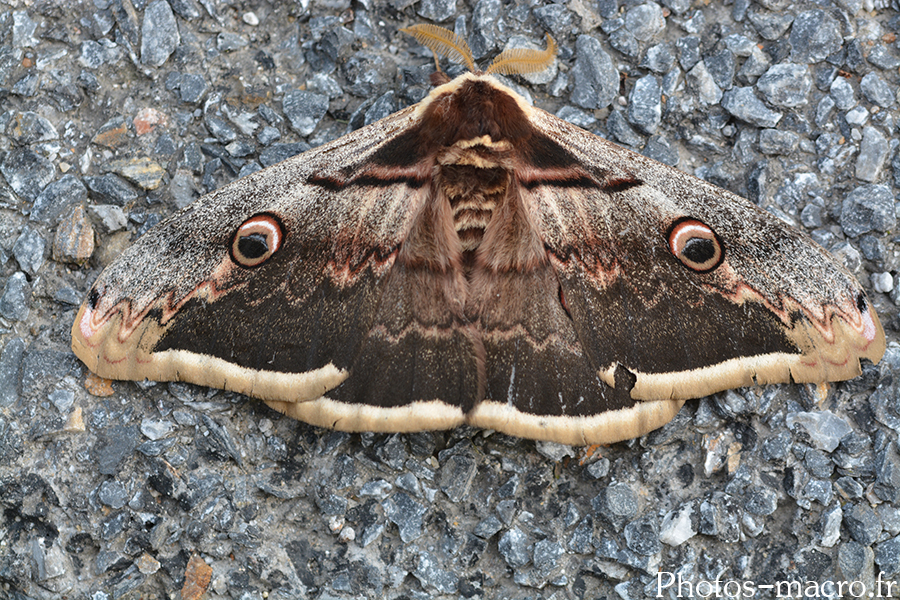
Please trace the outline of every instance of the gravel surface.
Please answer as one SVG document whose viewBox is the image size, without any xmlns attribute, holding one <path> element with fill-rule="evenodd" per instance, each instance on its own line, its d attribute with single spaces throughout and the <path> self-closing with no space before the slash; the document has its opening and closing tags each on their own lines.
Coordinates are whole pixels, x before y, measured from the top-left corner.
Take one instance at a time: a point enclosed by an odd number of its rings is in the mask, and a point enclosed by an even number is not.
<svg viewBox="0 0 900 600">
<path fill-rule="evenodd" d="M 0 5 L 0 597 L 14 599 L 261 598 L 648 598 L 677 577 L 702 597 L 718 579 L 723 597 L 775 596 L 763 585 L 793 582 L 810 598 L 833 597 L 838 584 L 896 580 L 900 571 L 900 348 L 897 344 L 900 255 L 897 227 L 900 21 L 898 0 L 663 2 L 572 0 L 566 3 L 434 0 L 256 2 L 201 0 L 28 0 Z M 888 333 L 888 354 L 859 378 L 827 389 L 789 385 L 731 391 L 687 403 L 673 423 L 638 440 L 590 449 L 544 444 L 471 429 L 409 435 L 343 434 L 292 421 L 245 397 L 191 385 L 94 381 L 69 349 L 69 330 L 77 305 L 102 267 L 148 228 L 203 193 L 416 102 L 427 94 L 431 55 L 397 29 L 420 22 L 436 22 L 463 34 L 482 63 L 508 46 L 542 45 L 545 31 L 559 42 L 559 61 L 551 71 L 513 82 L 536 105 L 610 139 L 739 193 L 803 229 L 847 264 L 865 285 Z"/>
</svg>

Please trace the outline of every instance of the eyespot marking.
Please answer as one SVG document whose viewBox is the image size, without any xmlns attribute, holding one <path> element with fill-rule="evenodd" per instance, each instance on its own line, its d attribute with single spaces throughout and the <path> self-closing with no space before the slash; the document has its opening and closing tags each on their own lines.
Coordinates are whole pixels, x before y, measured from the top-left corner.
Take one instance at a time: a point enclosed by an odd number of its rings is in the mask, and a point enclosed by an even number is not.
<svg viewBox="0 0 900 600">
<path fill-rule="evenodd" d="M 249 218 L 238 228 L 233 237 L 230 248 L 230 254 L 233 261 L 237 264 L 246 268 L 256 267 L 266 262 L 282 247 L 284 236 L 284 229 L 279 219 L 274 215 L 267 213 L 260 213 Z"/>
<path fill-rule="evenodd" d="M 696 219 L 686 217 L 677 221 L 670 229 L 668 235 L 669 248 L 673 255 L 689 268 L 700 273 L 705 273 L 711 271 L 720 265 L 724 259 L 724 251 L 722 245 L 717 236 L 709 226 Z"/>
</svg>

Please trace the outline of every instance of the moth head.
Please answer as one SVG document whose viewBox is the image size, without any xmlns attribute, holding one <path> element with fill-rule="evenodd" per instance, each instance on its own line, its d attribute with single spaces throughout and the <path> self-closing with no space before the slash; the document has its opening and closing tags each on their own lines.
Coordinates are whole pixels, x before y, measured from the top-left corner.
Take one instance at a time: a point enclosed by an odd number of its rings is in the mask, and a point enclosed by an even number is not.
<svg viewBox="0 0 900 600">
<path fill-rule="evenodd" d="M 237 229 L 232 237 L 230 245 L 230 256 L 235 263 L 246 268 L 253 268 L 262 265 L 282 248 L 284 237 L 284 227 L 279 218 L 271 213 L 260 213 L 245 220 Z"/>
<path fill-rule="evenodd" d="M 700 273 L 710 272 L 720 265 L 724 259 L 724 249 L 718 237 L 711 227 L 692 217 L 683 217 L 675 222 L 668 231 L 668 246 L 673 255 L 683 264 L 690 269 Z"/>
<path fill-rule="evenodd" d="M 414 37 L 423 45 L 431 49 L 434 54 L 436 69 L 440 73 L 438 57 L 443 56 L 456 63 L 465 64 L 471 72 L 478 74 L 483 73 L 476 68 L 472 52 L 465 40 L 454 32 L 441 27 L 429 24 L 422 24 L 400 29 Z M 546 33 L 547 47 L 543 51 L 528 49 L 508 49 L 496 57 L 483 74 L 497 73 L 506 75 L 535 73 L 543 71 L 549 67 L 555 58 L 557 47 L 555 42 L 550 35 Z M 440 79 L 432 79 L 443 83 L 447 82 Z"/>
</svg>

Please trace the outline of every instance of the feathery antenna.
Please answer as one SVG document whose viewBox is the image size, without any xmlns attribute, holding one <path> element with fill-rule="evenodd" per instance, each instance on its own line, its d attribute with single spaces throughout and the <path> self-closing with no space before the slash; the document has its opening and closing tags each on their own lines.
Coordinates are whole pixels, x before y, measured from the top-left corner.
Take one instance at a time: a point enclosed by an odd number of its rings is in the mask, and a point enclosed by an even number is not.
<svg viewBox="0 0 900 600">
<path fill-rule="evenodd" d="M 486 71 L 486 74 L 497 73 L 506 75 L 519 74 L 529 74 L 543 71 L 551 65 L 557 50 L 557 45 L 550 35 L 546 33 L 547 45 L 546 50 L 522 49 L 512 49 L 506 50 L 496 57 Z"/>
<path fill-rule="evenodd" d="M 472 73 L 476 71 L 471 50 L 465 40 L 450 30 L 432 24 L 418 24 L 400 30 L 415 37 L 417 41 L 431 50 L 435 56 L 435 60 L 439 72 L 438 56 L 443 56 L 457 63 L 464 63 Z"/>
</svg>

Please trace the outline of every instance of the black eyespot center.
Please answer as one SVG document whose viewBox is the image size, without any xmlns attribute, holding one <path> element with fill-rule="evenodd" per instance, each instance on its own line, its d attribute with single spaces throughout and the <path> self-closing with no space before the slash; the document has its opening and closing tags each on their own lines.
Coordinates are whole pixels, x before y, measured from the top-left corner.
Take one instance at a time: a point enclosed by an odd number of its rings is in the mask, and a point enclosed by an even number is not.
<svg viewBox="0 0 900 600">
<path fill-rule="evenodd" d="M 253 232 L 248 235 L 243 236 L 238 239 L 238 249 L 242 255 L 250 259 L 257 259 L 266 254 L 269 250 L 269 245 L 265 235 L 257 232 Z"/>
<path fill-rule="evenodd" d="M 682 253 L 684 257 L 696 263 L 704 263 L 714 257 L 716 252 L 716 247 L 714 241 L 708 238 L 694 237 L 686 241 Z"/>
</svg>

